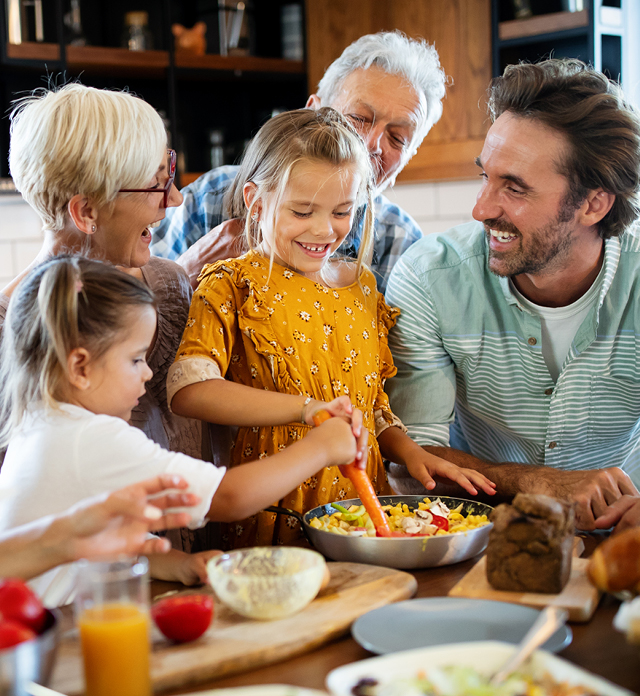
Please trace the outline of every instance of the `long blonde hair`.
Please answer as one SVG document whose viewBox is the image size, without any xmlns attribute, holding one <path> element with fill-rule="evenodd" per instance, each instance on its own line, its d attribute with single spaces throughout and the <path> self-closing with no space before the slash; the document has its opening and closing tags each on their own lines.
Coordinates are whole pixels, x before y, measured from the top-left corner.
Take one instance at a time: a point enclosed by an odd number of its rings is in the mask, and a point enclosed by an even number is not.
<svg viewBox="0 0 640 696">
<path fill-rule="evenodd" d="M 253 208 L 258 199 L 267 194 L 275 196 L 274 211 L 278 207 L 295 165 L 302 161 L 312 161 L 339 166 L 354 166 L 361 180 L 357 198 L 357 206 L 366 205 L 357 262 L 357 277 L 359 278 L 363 264 L 370 263 L 373 246 L 373 228 L 374 224 L 373 195 L 375 183 L 368 151 L 363 141 L 345 117 L 332 108 L 324 107 L 316 110 L 304 109 L 279 114 L 265 123 L 250 143 L 244 156 L 239 171 L 225 197 L 226 212 L 231 217 L 244 220 L 246 241 L 250 249 L 257 247 L 262 240 L 260 225 L 252 220 Z M 249 182 L 254 183 L 257 188 L 255 198 L 249 210 L 245 203 L 243 193 L 244 185 Z"/>
<path fill-rule="evenodd" d="M 92 360 L 99 358 L 113 345 L 119 333 L 126 327 L 130 308 L 136 306 L 156 306 L 154 295 L 142 282 L 112 266 L 81 257 L 59 256 L 34 269 L 19 285 L 12 296 L 4 325 L 0 353 L 0 446 L 5 446 L 20 423 L 29 404 L 37 401 L 55 409 L 68 384 L 67 357 L 74 348 L 83 347 L 90 352 Z"/>
</svg>

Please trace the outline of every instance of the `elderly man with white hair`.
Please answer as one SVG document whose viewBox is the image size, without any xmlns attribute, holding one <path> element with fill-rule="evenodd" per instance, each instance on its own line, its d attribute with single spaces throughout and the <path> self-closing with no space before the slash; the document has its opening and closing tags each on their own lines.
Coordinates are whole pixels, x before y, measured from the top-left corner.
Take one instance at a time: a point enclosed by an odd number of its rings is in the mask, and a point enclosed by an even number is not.
<svg viewBox="0 0 640 696">
<path fill-rule="evenodd" d="M 382 194 L 412 157 L 428 132 L 441 115 L 446 79 L 435 48 L 422 40 L 413 40 L 398 32 L 382 32 L 362 37 L 347 47 L 339 58 L 331 64 L 319 84 L 317 93 L 310 96 L 306 106 L 314 109 L 329 105 L 347 116 L 366 142 L 376 172 L 377 186 L 375 202 L 375 242 L 372 264 L 381 292 L 385 289 L 388 277 L 395 262 L 408 247 L 423 236 L 418 225 L 405 211 L 393 204 Z M 237 166 L 225 166 L 210 171 L 182 190 L 184 201 L 182 205 L 169 211 L 153 234 L 152 253 L 177 260 L 187 271 L 194 287 L 203 264 L 242 254 L 241 226 L 232 220 L 225 222 L 228 217 L 224 197 L 237 172 Z M 360 215 L 344 245 L 347 255 L 357 256 L 362 218 Z"/>
</svg>

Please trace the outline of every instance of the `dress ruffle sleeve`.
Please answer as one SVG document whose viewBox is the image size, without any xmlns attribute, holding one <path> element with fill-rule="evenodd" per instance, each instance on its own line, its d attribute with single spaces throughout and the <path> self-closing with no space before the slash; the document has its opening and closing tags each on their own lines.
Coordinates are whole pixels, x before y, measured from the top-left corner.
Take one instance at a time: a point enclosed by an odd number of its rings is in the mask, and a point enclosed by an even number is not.
<svg viewBox="0 0 640 696">
<path fill-rule="evenodd" d="M 182 358 L 173 363 L 169 369 L 167 379 L 167 400 L 169 408 L 171 408 L 171 402 L 176 393 L 183 388 L 192 384 L 214 379 L 223 379 L 218 364 L 209 358 L 195 357 Z"/>
<path fill-rule="evenodd" d="M 240 297 L 233 276 L 233 270 L 224 266 L 222 261 L 205 267 L 199 279 L 200 283 L 194 292 L 184 333 L 176 355 L 176 361 L 194 357 L 207 359 L 216 363 L 221 375 L 225 375 L 229 366 L 236 334 L 236 317 L 237 307 Z"/>
</svg>

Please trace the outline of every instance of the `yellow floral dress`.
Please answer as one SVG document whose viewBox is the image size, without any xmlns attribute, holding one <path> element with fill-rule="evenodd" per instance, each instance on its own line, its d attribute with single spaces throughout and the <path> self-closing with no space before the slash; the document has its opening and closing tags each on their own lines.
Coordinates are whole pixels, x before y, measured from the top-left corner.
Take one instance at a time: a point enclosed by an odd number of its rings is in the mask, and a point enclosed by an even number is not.
<svg viewBox="0 0 640 696">
<path fill-rule="evenodd" d="M 188 322 L 175 360 L 205 358 L 215 361 L 223 376 L 243 385 L 327 401 L 346 394 L 364 414 L 364 423 L 370 432 L 367 470 L 377 493 L 382 495 L 391 493 L 375 434 L 387 425 L 399 423 L 390 410 L 387 396 L 383 390 L 385 379 L 396 373 L 387 342 L 387 334 L 399 314 L 398 310 L 389 308 L 376 288 L 375 278 L 367 268 L 361 275 L 360 281 L 343 288 L 330 289 L 276 263 L 269 274 L 269 260 L 252 250 L 240 258 L 223 261 L 205 267 L 193 297 Z M 250 519 L 223 526 L 222 541 L 225 548 L 298 542 L 302 536 L 301 525 L 293 518 L 262 512 Z M 231 466 L 269 457 L 305 435 L 310 427 L 298 421 L 281 427 L 240 427 L 230 457 Z M 325 467 L 277 503 L 301 513 L 326 503 L 356 496 L 350 481 L 340 475 L 338 467 Z"/>
</svg>

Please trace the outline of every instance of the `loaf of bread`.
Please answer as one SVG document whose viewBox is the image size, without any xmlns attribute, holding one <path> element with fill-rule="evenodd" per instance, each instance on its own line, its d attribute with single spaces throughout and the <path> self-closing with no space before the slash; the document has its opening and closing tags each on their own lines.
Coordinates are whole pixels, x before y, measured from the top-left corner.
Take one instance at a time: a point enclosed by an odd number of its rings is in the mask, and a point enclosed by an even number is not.
<svg viewBox="0 0 640 696">
<path fill-rule="evenodd" d="M 503 504 L 498 506 L 490 516 L 493 523 L 487 550 L 487 578 L 492 587 L 499 590 L 542 593 L 560 593 L 568 581 L 571 571 L 571 562 L 574 528 L 574 511 L 568 504 L 544 495 L 518 494 L 511 505 Z"/>
<path fill-rule="evenodd" d="M 640 593 L 640 528 L 636 527 L 614 535 L 598 546 L 592 555 L 588 569 L 588 574 L 591 581 L 595 586 L 604 591 L 615 592 L 626 590 L 633 592 Z"/>
</svg>

